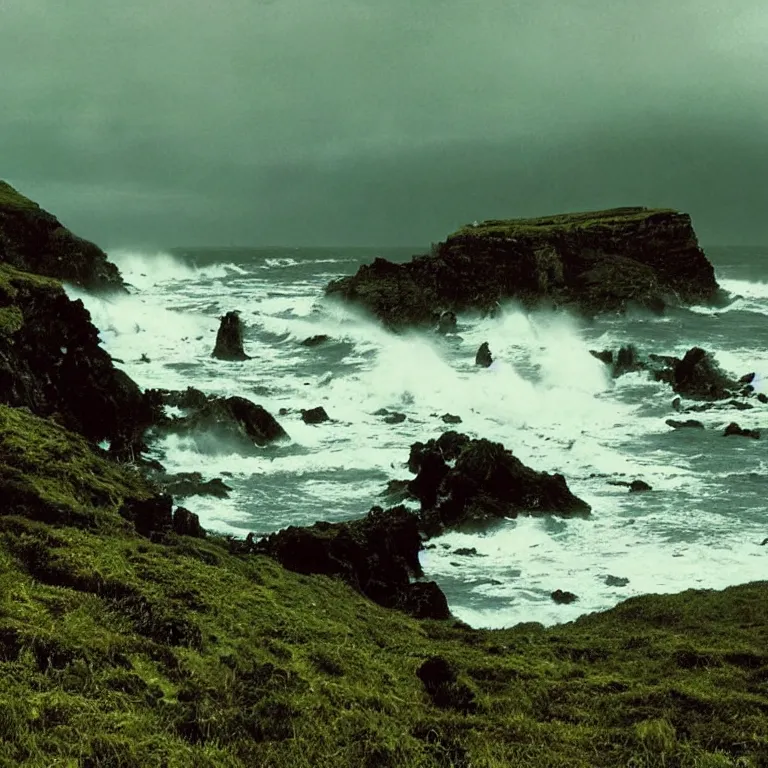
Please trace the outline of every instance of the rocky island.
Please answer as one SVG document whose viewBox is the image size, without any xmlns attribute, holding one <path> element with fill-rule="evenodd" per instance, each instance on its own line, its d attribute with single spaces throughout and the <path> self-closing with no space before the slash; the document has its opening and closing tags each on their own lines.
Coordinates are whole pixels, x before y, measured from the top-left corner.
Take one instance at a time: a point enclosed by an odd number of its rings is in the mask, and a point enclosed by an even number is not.
<svg viewBox="0 0 768 768">
<path fill-rule="evenodd" d="M 409 263 L 397 264 L 379 258 L 353 275 L 329 283 L 325 293 L 360 306 L 392 328 L 438 324 L 443 313 L 473 310 L 492 312 L 502 301 L 515 300 L 527 307 L 542 306 L 568 307 L 587 314 L 625 310 L 632 305 L 658 311 L 670 304 L 708 303 L 718 296 L 718 287 L 712 266 L 700 248 L 689 215 L 670 210 L 627 207 L 595 212 L 556 215 L 532 219 L 492 220 L 463 227 L 434 248 L 432 254 L 414 257 Z"/>
<path fill-rule="evenodd" d="M 200 529 L 198 520 L 147 479 L 141 456 L 148 429 L 164 424 L 163 401 L 186 403 L 185 429 L 198 429 L 213 408 L 216 423 L 239 416 L 230 406 L 199 392 L 143 392 L 107 355 L 82 303 L 69 301 L 59 280 L 120 289 L 119 272 L 68 232 L 37 241 L 38 229 L 53 218 L 3 184 L 0 195 L 0 765 L 144 768 L 156 766 L 393 767 L 689 766 L 746 768 L 768 763 L 768 654 L 765 649 L 768 583 L 758 582 L 718 591 L 704 590 L 630 598 L 613 609 L 548 629 L 534 622 L 496 631 L 474 629 L 453 619 L 436 586 L 420 581 L 419 531 L 405 508 L 375 511 L 344 527 L 321 524 L 261 543 L 231 540 Z M 470 516 L 533 504 L 530 496 L 509 495 L 507 477 L 534 484 L 540 509 L 589 512 L 558 476 L 546 476 L 522 466 L 505 447 L 456 435 L 412 446 L 410 489 L 441 525 L 451 522 L 459 500 Z M 382 573 L 396 585 L 406 604 L 377 605 Z M 698 300 L 694 285 L 674 289 L 682 300 Z M 434 490 L 453 494 L 435 506 Z M 434 609 L 423 615 L 413 607 L 427 603 Z M 297 541 L 311 554 L 298 558 Z"/>
</svg>

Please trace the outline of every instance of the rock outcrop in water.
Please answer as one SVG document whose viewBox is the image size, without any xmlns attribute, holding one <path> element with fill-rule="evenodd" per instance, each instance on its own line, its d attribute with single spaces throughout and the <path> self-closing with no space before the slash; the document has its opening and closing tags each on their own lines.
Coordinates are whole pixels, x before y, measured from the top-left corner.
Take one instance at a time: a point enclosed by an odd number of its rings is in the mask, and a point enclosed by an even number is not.
<svg viewBox="0 0 768 768">
<path fill-rule="evenodd" d="M 326 293 L 362 306 L 392 328 L 437 323 L 443 312 L 473 309 L 490 312 L 502 301 L 514 299 L 529 307 L 540 305 L 572 307 L 589 314 L 624 310 L 632 305 L 660 311 L 666 304 L 708 303 L 719 294 L 713 268 L 700 248 L 689 215 L 670 210 L 629 207 L 596 212 L 565 214 L 532 219 L 494 220 L 464 227 L 436 247 L 434 254 L 415 257 L 407 264 L 396 264 L 380 258 L 349 276 L 329 283 Z"/>
<path fill-rule="evenodd" d="M 220 323 L 212 356 L 218 359 L 229 361 L 242 361 L 252 358 L 244 352 L 243 339 L 243 325 L 238 312 L 230 311 L 220 318 Z"/>
<path fill-rule="evenodd" d="M 531 515 L 554 514 L 567 517 L 590 514 L 590 506 L 570 492 L 563 475 L 536 471 L 526 466 L 501 444 L 484 439 L 471 439 L 466 435 L 450 431 L 426 443 L 416 443 L 410 448 L 409 469 L 418 474 L 410 483 L 409 490 L 421 503 L 421 528 L 428 535 L 436 535 L 446 529 L 459 526 L 485 524 L 491 520 L 523 514 Z"/>
<path fill-rule="evenodd" d="M 125 291 L 125 285 L 116 266 L 108 261 L 106 254 L 96 245 L 78 237 L 63 226 L 58 219 L 18 192 L 5 182 L 0 181 L 0 263 L 5 263 L 24 271 L 55 278 L 91 291 Z"/>
</svg>

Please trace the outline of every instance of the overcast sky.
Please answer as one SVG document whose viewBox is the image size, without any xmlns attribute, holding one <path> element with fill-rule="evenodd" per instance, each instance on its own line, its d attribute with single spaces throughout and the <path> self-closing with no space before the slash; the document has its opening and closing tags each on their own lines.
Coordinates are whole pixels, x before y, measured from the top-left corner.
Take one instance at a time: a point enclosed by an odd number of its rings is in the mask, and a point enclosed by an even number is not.
<svg viewBox="0 0 768 768">
<path fill-rule="evenodd" d="M 672 206 L 689 212 L 704 243 L 768 243 L 768 4 L 759 0 L 321 0 L 0 0 L 0 175 L 59 216 L 71 229 L 104 245 L 301 244 L 427 244 L 472 219 L 521 216 L 631 204 Z"/>
</svg>

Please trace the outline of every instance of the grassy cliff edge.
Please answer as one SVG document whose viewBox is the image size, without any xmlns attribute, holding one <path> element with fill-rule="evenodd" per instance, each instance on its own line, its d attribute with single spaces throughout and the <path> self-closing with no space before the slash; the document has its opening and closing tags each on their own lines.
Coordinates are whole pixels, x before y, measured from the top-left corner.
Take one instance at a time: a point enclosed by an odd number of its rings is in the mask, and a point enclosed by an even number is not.
<svg viewBox="0 0 768 768">
<path fill-rule="evenodd" d="M 678 595 L 635 597 L 611 610 L 548 629 L 532 623 L 495 631 L 473 630 L 457 622 L 418 621 L 373 604 L 336 579 L 295 575 L 262 556 L 231 554 L 225 540 L 168 536 L 159 544 L 139 536 L 118 513 L 124 499 L 145 497 L 152 491 L 132 469 L 105 461 L 85 440 L 25 411 L 1 406 L 0 415 L 0 496 L 9 482 L 21 487 L 44 508 L 72 513 L 44 522 L 4 506 L 0 515 L 0 766 L 489 766 L 760 766 L 768 762 L 768 584 L 760 582 L 719 591 L 688 591 Z"/>
</svg>

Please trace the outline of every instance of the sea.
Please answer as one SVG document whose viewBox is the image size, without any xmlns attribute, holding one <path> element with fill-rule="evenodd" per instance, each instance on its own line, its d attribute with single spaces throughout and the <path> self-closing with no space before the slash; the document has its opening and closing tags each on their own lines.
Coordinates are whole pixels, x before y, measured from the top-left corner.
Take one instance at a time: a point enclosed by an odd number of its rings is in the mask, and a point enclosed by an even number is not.
<svg viewBox="0 0 768 768">
<path fill-rule="evenodd" d="M 128 296 L 104 299 L 68 289 L 71 298 L 82 298 L 100 332 L 103 346 L 141 387 L 180 389 L 192 386 L 211 394 L 244 396 L 270 410 L 291 438 L 246 457 L 212 445 L 204 455 L 193 441 L 178 436 L 155 440 L 150 452 L 172 472 L 200 471 L 206 479 L 221 477 L 232 490 L 229 498 L 193 497 L 182 500 L 208 529 L 241 537 L 272 532 L 287 526 L 360 518 L 374 505 L 387 505 L 382 494 L 389 480 L 411 478 L 406 465 L 410 446 L 452 429 L 500 442 L 535 470 L 563 473 L 571 490 L 593 507 L 586 519 L 518 516 L 477 533 L 451 532 L 432 540 L 420 556 L 425 576 L 441 585 L 454 616 L 476 627 L 503 627 L 530 621 L 550 625 L 609 608 L 632 595 L 714 589 L 765 578 L 768 573 L 768 473 L 768 406 L 751 399 L 753 410 L 716 410 L 680 416 L 673 408 L 674 392 L 640 371 L 616 379 L 590 352 L 632 343 L 641 352 L 680 355 L 696 344 L 712 352 L 724 370 L 738 376 L 755 371 L 754 389 L 768 393 L 768 247 L 705 247 L 730 301 L 726 306 L 676 309 L 659 316 L 639 312 L 587 321 L 563 312 L 527 312 L 510 302 L 496 317 L 460 316 L 457 334 L 441 336 L 429 331 L 394 335 L 353 308 L 326 299 L 324 285 L 379 257 L 402 263 L 422 248 L 214 248 L 145 252 L 122 250 L 108 253 L 132 288 Z M 244 321 L 247 362 L 224 362 L 210 357 L 221 315 L 237 309 Z M 762 440 L 722 436 L 730 421 L 765 431 Z M 300 409 L 323 406 L 331 420 L 315 426 L 303 423 Z M 668 418 L 697 418 L 707 428 L 674 430 L 665 423 Z M 489 369 L 475 366 L 475 352 L 487 340 L 495 361 Z M 638 494 L 612 482 L 639 479 L 651 484 L 653 490 Z M 573 592 L 579 599 L 568 605 L 554 603 L 550 595 L 556 588 Z M 407 415 L 403 423 L 389 425 L 377 411 L 384 408 Z M 321 333 L 329 342 L 310 348 L 300 342 Z M 444 424 L 444 413 L 461 417 L 459 425 Z"/>
</svg>

